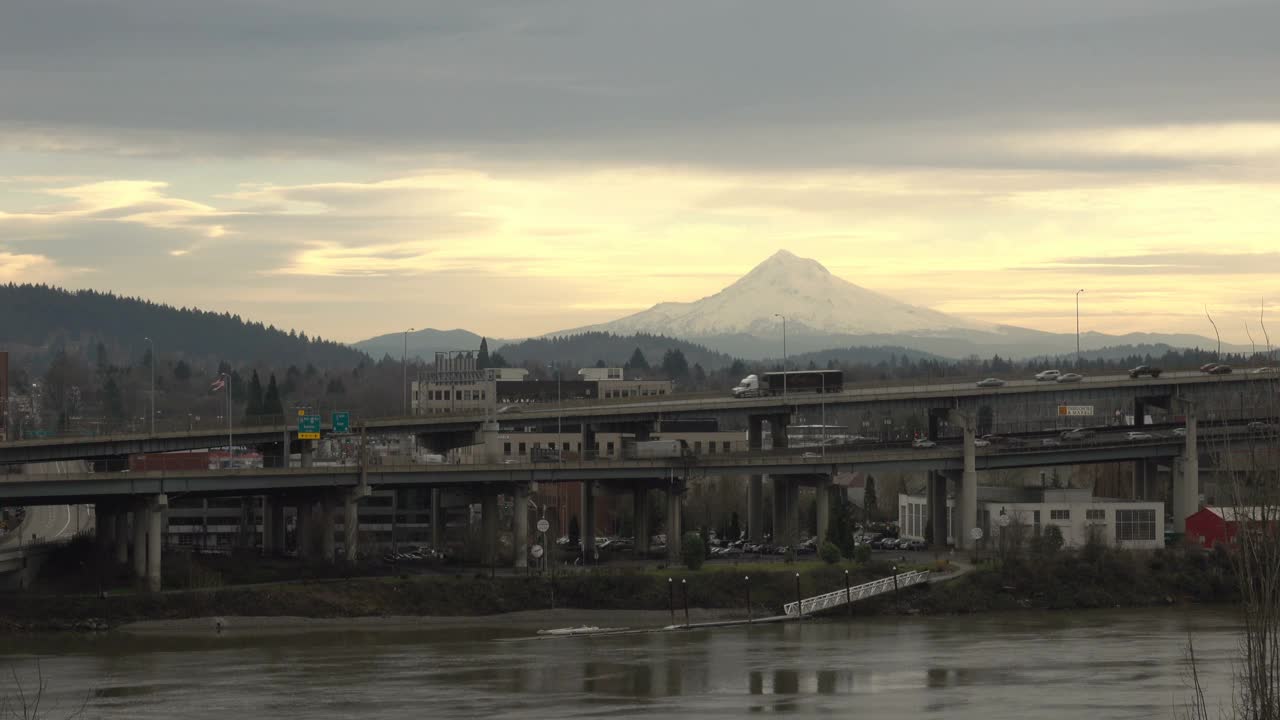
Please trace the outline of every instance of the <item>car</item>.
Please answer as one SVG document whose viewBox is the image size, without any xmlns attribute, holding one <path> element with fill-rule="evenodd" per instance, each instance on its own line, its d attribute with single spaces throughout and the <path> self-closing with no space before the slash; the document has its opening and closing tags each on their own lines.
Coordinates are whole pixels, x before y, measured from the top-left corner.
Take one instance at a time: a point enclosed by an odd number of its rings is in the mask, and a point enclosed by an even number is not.
<svg viewBox="0 0 1280 720">
<path fill-rule="evenodd" d="M 991 441 L 984 439 L 978 438 L 973 441 L 975 447 L 987 447 L 991 445 Z"/>
<path fill-rule="evenodd" d="M 1152 378 L 1157 378 L 1161 375 L 1162 369 L 1146 365 L 1139 365 L 1129 370 L 1128 373 L 1130 377 L 1135 379 L 1144 376 L 1148 376 Z"/>
<path fill-rule="evenodd" d="M 1076 373 L 1065 373 L 1057 376 L 1055 381 L 1059 383 L 1071 383 L 1083 381 L 1083 375 Z"/>
<path fill-rule="evenodd" d="M 1231 374 L 1233 370 L 1231 366 L 1226 364 L 1218 364 L 1207 370 L 1208 374 L 1215 375 Z"/>
<path fill-rule="evenodd" d="M 1052 381 L 1057 379 L 1062 373 L 1058 370 L 1052 369 L 1050 370 L 1045 370 L 1035 374 L 1034 379 L 1038 381 Z"/>
<path fill-rule="evenodd" d="M 1267 374 L 1280 372 L 1276 367 L 1267 366 L 1263 367 L 1256 368 L 1250 371 L 1251 374 Z"/>
<path fill-rule="evenodd" d="M 808 451 L 801 454 L 801 459 L 816 459 L 822 457 L 819 453 L 815 452 Z"/>
<path fill-rule="evenodd" d="M 1215 362 L 1211 362 L 1203 364 L 1199 368 L 1199 372 L 1209 373 L 1213 368 L 1217 367 L 1219 363 Z"/>
<path fill-rule="evenodd" d="M 1186 427 L 1177 427 L 1179 428 L 1174 428 L 1172 432 L 1175 436 L 1182 437 L 1186 436 Z"/>
<path fill-rule="evenodd" d="M 1272 427 L 1270 423 L 1263 421 L 1251 421 L 1246 426 L 1248 431 L 1252 433 L 1263 433 L 1271 429 Z"/>
<path fill-rule="evenodd" d="M 1095 437 L 1096 431 L 1086 428 L 1076 428 L 1064 431 L 1059 436 L 1061 440 L 1069 442 L 1079 442 L 1089 440 Z"/>
<path fill-rule="evenodd" d="M 912 443 L 912 447 L 917 448 L 932 448 L 936 447 L 937 443 L 927 438 L 917 438 Z"/>
<path fill-rule="evenodd" d="M 912 551 L 924 551 L 928 550 L 928 545 L 922 540 L 915 539 L 907 541 L 905 549 Z"/>
<path fill-rule="evenodd" d="M 1001 387 L 1005 385 L 1005 381 L 998 378 L 991 377 L 981 380 L 976 383 L 976 386 L 985 388 L 990 387 Z"/>
<path fill-rule="evenodd" d="M 1135 431 L 1131 431 L 1126 434 L 1126 439 L 1130 441 L 1142 441 L 1153 440 L 1154 436 L 1147 432 Z"/>
<path fill-rule="evenodd" d="M 1062 443 L 1059 439 L 1055 438 L 1042 438 L 1039 443 L 1041 447 L 1057 447 L 1062 445 Z"/>
</svg>

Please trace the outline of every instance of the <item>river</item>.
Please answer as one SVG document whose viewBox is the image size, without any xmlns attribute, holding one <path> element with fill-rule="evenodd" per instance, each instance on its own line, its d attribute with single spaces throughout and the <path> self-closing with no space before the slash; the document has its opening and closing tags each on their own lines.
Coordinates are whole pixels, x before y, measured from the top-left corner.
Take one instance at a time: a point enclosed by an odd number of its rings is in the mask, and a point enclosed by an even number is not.
<svg viewBox="0 0 1280 720">
<path fill-rule="evenodd" d="M 1026 719 L 1039 718 L 1174 718 L 1188 695 L 1184 654 L 1188 634 L 1193 634 L 1211 707 L 1230 697 L 1230 662 L 1237 649 L 1239 623 L 1228 611 L 1156 609 L 923 618 L 872 618 L 601 637 L 536 638 L 530 628 L 479 619 L 391 629 L 367 625 L 270 632 L 231 626 L 219 634 L 208 628 L 186 633 L 21 636 L 6 638 L 0 650 L 0 692 L 12 692 L 12 669 L 33 688 L 37 664 L 48 686 L 44 706 L 57 705 L 49 717 L 62 717 L 88 700 L 87 718 L 411 718 L 431 717 L 536 718 L 595 717 L 623 718 L 738 717 L 764 712 L 811 718 L 831 714 L 866 718 Z"/>
</svg>

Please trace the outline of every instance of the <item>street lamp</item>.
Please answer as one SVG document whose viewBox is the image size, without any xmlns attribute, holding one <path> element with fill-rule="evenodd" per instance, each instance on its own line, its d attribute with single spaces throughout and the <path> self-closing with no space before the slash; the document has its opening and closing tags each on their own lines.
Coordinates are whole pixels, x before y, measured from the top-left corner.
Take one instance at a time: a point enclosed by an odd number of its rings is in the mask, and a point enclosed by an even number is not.
<svg viewBox="0 0 1280 720">
<path fill-rule="evenodd" d="M 787 357 L 786 334 L 786 318 L 784 314 L 776 313 L 773 315 L 782 319 L 783 362 L 783 395 L 785 400 L 787 396 Z"/>
<path fill-rule="evenodd" d="M 410 328 L 404 332 L 404 345 L 402 357 L 403 382 L 404 388 L 404 393 L 402 405 L 402 415 L 407 417 L 408 399 L 410 390 L 407 381 L 407 335 L 415 329 Z"/>
<path fill-rule="evenodd" d="M 148 336 L 143 339 L 150 344 L 150 368 L 151 374 L 150 381 L 151 385 L 150 394 L 150 434 L 154 436 L 155 432 L 154 421 L 155 423 L 155 365 L 156 359 L 154 341 Z"/>
<path fill-rule="evenodd" d="M 1079 318 L 1079 295 L 1084 292 L 1084 289 L 1080 289 L 1075 292 L 1076 310 L 1076 342 L 1077 346 L 1076 355 L 1076 366 L 1079 370 L 1081 361 Z"/>
</svg>

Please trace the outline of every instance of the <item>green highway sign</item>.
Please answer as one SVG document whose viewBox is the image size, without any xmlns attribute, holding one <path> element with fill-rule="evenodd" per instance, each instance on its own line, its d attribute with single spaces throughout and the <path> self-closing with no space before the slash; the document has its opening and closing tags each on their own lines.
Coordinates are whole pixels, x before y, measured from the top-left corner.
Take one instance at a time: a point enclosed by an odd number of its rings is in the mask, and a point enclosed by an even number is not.
<svg viewBox="0 0 1280 720">
<path fill-rule="evenodd" d="M 304 415 L 299 417 L 298 424 L 298 439 L 303 440 L 320 440 L 321 420 L 320 415 Z"/>
<path fill-rule="evenodd" d="M 350 433 L 350 413 L 345 411 L 336 411 L 331 414 L 332 431 L 335 433 Z"/>
</svg>

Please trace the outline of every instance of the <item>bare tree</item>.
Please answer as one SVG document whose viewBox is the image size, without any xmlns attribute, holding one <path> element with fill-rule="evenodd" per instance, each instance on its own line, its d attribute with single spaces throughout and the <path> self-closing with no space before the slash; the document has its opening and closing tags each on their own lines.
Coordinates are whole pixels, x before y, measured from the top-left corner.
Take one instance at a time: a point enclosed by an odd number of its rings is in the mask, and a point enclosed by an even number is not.
<svg viewBox="0 0 1280 720">
<path fill-rule="evenodd" d="M 52 717 L 57 710 L 56 705 L 50 706 L 45 702 L 45 696 L 48 689 L 48 680 L 43 676 L 42 667 L 37 659 L 36 664 L 36 678 L 34 687 L 25 686 L 15 668 L 11 668 L 12 687 L 0 691 L 0 720 L 33 720 Z M 69 713 L 57 716 L 71 720 L 82 716 L 86 711 L 90 695 L 86 695 L 77 709 Z"/>
</svg>

